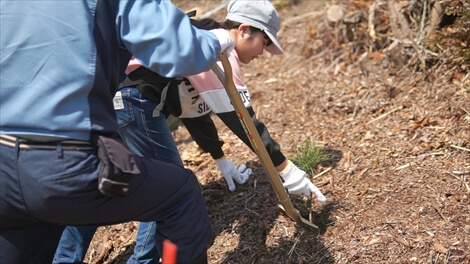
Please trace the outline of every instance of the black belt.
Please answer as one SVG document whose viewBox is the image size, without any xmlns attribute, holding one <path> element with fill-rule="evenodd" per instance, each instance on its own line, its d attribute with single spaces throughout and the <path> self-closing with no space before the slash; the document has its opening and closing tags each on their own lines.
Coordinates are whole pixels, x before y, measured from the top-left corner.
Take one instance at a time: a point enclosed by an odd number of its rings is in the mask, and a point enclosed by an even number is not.
<svg viewBox="0 0 470 264">
<path fill-rule="evenodd" d="M 29 140 L 14 136 L 10 135 L 0 134 L 0 144 L 10 147 L 15 147 L 18 139 L 20 149 L 56 149 L 60 143 L 60 147 L 65 150 L 92 150 L 97 147 L 89 141 L 69 140 L 59 140 L 47 142 L 42 142 Z"/>
</svg>

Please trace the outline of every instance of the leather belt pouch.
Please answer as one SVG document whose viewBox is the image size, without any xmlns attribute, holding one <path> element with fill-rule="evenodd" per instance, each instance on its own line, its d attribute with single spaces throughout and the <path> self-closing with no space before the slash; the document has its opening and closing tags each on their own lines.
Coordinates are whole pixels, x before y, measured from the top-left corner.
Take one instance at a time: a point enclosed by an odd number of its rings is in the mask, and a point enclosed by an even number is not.
<svg viewBox="0 0 470 264">
<path fill-rule="evenodd" d="M 98 155 L 100 162 L 100 169 L 98 183 L 98 189 L 102 194 L 113 197 L 123 197 L 127 194 L 129 187 L 129 183 L 131 179 L 132 175 L 139 174 L 140 172 L 139 168 L 138 168 L 133 155 L 125 144 L 125 143 L 118 139 L 102 136 L 97 136 Z"/>
</svg>

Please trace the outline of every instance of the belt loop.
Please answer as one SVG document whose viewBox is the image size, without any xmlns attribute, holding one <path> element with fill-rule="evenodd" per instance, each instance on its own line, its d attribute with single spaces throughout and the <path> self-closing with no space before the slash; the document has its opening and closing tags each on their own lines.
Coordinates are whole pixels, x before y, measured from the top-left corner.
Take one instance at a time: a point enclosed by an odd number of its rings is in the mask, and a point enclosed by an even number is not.
<svg viewBox="0 0 470 264">
<path fill-rule="evenodd" d="M 19 139 L 17 136 L 15 139 L 15 147 L 16 159 L 20 158 L 19 157 L 20 144 Z"/>
<path fill-rule="evenodd" d="M 58 158 L 63 158 L 63 151 L 61 142 L 59 142 L 61 141 L 57 142 L 57 146 Z"/>
</svg>

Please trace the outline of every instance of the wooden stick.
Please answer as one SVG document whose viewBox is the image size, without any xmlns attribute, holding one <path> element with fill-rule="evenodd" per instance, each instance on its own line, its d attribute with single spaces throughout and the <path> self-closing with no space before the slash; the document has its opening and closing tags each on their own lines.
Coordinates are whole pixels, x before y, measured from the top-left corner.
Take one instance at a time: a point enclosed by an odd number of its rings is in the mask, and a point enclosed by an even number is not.
<svg viewBox="0 0 470 264">
<path fill-rule="evenodd" d="M 408 163 L 406 164 L 405 164 L 396 168 L 395 170 L 399 170 L 404 169 L 410 166 L 412 164 Z"/>
<path fill-rule="evenodd" d="M 102 243 L 102 248 L 99 254 L 94 263 L 103 263 L 105 258 L 107 257 L 112 250 L 113 246 L 112 241 L 109 240 L 109 235 L 105 235 L 103 239 L 104 243 Z"/>
<path fill-rule="evenodd" d="M 327 169 L 312 177 L 312 179 L 315 179 L 321 176 L 332 169 L 330 168 L 332 167 L 328 168 Z"/>
<path fill-rule="evenodd" d="M 200 19 L 203 19 L 208 18 L 214 14 L 215 13 L 224 8 L 228 5 L 228 1 L 226 0 L 222 0 L 222 2 L 217 6 L 213 9 L 205 13 L 200 15 L 201 16 L 197 16 L 199 20 Z"/>
<path fill-rule="evenodd" d="M 375 0 L 372 5 L 369 7 L 368 26 L 368 32 L 372 40 L 374 41 L 378 39 L 376 33 L 374 23 L 375 10 L 377 3 Z"/>
<path fill-rule="evenodd" d="M 311 16 L 310 20 L 311 19 L 314 19 L 313 18 L 324 14 L 326 12 L 322 11 L 314 11 L 312 12 L 311 12 L 296 16 L 285 20 L 281 25 L 281 27 L 277 34 L 279 38 L 280 37 L 281 37 L 283 32 L 285 29 L 286 25 Z"/>
<path fill-rule="evenodd" d="M 465 148 L 454 145 L 449 145 L 452 147 L 457 149 L 466 151 L 470 152 L 470 149 Z"/>
<path fill-rule="evenodd" d="M 427 5 L 427 0 L 425 0 L 424 3 L 423 12 L 421 18 L 422 18 L 419 32 L 418 33 L 418 37 L 417 44 L 420 45 L 424 33 L 423 33 L 425 21 L 427 19 L 423 19 L 426 17 Z"/>
<path fill-rule="evenodd" d="M 400 106 L 396 108 L 379 116 L 376 118 L 368 122 L 367 124 L 370 124 L 384 118 L 385 117 L 390 114 L 401 109 L 403 109 L 403 106 Z"/>
</svg>

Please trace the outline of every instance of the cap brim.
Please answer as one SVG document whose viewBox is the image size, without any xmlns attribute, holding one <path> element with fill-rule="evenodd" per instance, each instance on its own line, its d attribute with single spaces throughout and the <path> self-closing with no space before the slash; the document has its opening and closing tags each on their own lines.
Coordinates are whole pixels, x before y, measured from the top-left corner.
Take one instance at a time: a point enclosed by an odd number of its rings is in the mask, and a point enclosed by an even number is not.
<svg viewBox="0 0 470 264">
<path fill-rule="evenodd" d="M 272 42 L 272 44 L 268 46 L 265 47 L 265 50 L 275 55 L 280 55 L 284 53 L 284 52 L 279 42 L 274 34 L 273 34 L 268 30 L 264 30 L 264 31 L 268 37 L 269 37 Z"/>
</svg>

